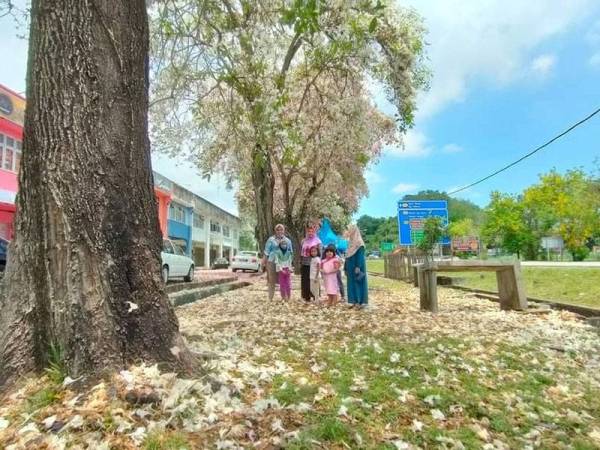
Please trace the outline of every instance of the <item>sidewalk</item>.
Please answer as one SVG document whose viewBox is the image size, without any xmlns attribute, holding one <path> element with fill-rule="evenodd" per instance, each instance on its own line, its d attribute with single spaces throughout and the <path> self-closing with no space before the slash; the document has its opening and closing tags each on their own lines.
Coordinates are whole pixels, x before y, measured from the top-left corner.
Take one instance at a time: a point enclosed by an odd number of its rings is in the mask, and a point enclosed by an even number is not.
<svg viewBox="0 0 600 450">
<path fill-rule="evenodd" d="M 578 262 L 568 261 L 521 261 L 521 266 L 538 267 L 551 267 L 570 268 L 568 267 L 577 268 L 600 268 L 600 261 L 582 261 Z M 460 259 L 456 257 L 451 258 L 435 258 L 434 261 L 460 261 Z"/>
<path fill-rule="evenodd" d="M 523 261 L 520 266 L 539 267 L 543 267 L 576 268 L 600 268 L 600 261 L 591 261 L 571 262 L 573 261 L 565 262 L 543 261 Z"/>
</svg>

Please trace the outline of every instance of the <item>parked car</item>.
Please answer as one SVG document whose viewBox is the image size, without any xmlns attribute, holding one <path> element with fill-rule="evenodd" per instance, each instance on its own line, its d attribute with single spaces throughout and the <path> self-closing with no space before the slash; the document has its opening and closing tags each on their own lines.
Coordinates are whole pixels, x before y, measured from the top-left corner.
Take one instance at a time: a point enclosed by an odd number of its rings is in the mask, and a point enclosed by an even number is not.
<svg viewBox="0 0 600 450">
<path fill-rule="evenodd" d="M 240 270 L 249 270 L 257 272 L 261 272 L 262 270 L 261 259 L 260 261 L 259 253 L 254 251 L 242 251 L 232 258 L 231 268 L 233 272 Z"/>
<path fill-rule="evenodd" d="M 226 269 L 229 267 L 229 263 L 227 259 L 225 258 L 218 258 L 216 259 L 215 259 L 212 265 L 212 269 Z"/>
<path fill-rule="evenodd" d="M 164 283 L 173 278 L 182 278 L 188 282 L 192 281 L 194 276 L 194 262 L 190 257 L 186 256 L 180 246 L 167 239 L 163 239 L 163 251 L 161 252 L 162 268 L 162 278 Z"/>
<path fill-rule="evenodd" d="M 0 271 L 4 271 L 5 270 L 8 254 L 8 248 L 10 243 L 11 242 L 1 237 L 0 238 Z"/>
<path fill-rule="evenodd" d="M 380 259 L 381 257 L 381 253 L 377 251 L 373 251 L 366 257 L 369 259 Z"/>
</svg>

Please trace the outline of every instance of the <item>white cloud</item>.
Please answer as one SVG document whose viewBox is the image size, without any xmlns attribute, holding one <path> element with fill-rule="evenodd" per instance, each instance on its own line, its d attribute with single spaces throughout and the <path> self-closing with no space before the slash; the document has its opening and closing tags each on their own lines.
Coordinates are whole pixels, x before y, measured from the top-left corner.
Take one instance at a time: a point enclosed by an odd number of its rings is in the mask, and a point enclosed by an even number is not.
<svg viewBox="0 0 600 450">
<path fill-rule="evenodd" d="M 459 145 L 455 143 L 449 143 L 439 148 L 437 148 L 432 144 L 424 133 L 415 129 L 410 129 L 402 139 L 403 146 L 391 146 L 383 150 L 388 155 L 403 158 L 413 158 L 426 157 L 434 152 L 440 152 L 448 154 L 458 153 L 465 150 Z"/>
<path fill-rule="evenodd" d="M 375 168 L 370 168 L 366 170 L 365 175 L 365 180 L 367 181 L 368 185 L 380 184 L 384 182 L 385 178 L 380 174 L 373 169 Z"/>
<path fill-rule="evenodd" d="M 414 192 L 419 188 L 419 184 L 405 183 L 400 183 L 393 187 L 392 192 L 399 194 Z"/>
<path fill-rule="evenodd" d="M 600 44 L 600 20 L 597 20 L 597 21 L 593 23 L 590 29 L 587 33 L 586 35 L 586 39 L 589 43 L 593 45 Z"/>
<path fill-rule="evenodd" d="M 425 19 L 425 25 L 430 32 L 426 40 L 429 44 L 428 51 L 433 77 L 430 91 L 419 95 L 417 121 L 430 117 L 450 104 L 464 100 L 469 93 L 470 84 L 481 81 L 492 86 L 502 86 L 532 74 L 527 61 L 532 58 L 532 54 L 542 43 L 567 31 L 600 10 L 600 3 L 596 0 L 532 0 L 528 1 L 512 0 L 465 1 L 461 0 L 408 0 L 402 3 L 412 5 Z"/>
<path fill-rule="evenodd" d="M 384 150 L 387 154 L 403 158 L 418 157 L 423 157 L 429 155 L 434 149 L 429 145 L 428 140 L 424 133 L 414 129 L 410 129 L 403 137 L 402 140 L 403 146 L 394 146 L 388 147 Z"/>
<path fill-rule="evenodd" d="M 600 69 L 600 20 L 593 23 L 586 35 L 586 40 L 590 45 L 594 53 L 590 57 L 588 61 L 589 65 L 593 68 Z"/>
<path fill-rule="evenodd" d="M 451 144 L 444 145 L 441 149 L 442 152 L 451 154 L 454 153 L 458 153 L 464 151 L 464 149 L 460 146 L 458 144 L 450 143 Z"/>
<path fill-rule="evenodd" d="M 594 68 L 600 68 L 600 51 L 595 53 L 590 57 L 590 58 L 588 62 L 590 66 L 591 66 Z"/>
<path fill-rule="evenodd" d="M 554 67 L 556 63 L 556 55 L 545 54 L 537 57 L 532 61 L 531 66 L 532 71 L 537 74 L 543 77 L 547 76 L 551 72 Z"/>
</svg>

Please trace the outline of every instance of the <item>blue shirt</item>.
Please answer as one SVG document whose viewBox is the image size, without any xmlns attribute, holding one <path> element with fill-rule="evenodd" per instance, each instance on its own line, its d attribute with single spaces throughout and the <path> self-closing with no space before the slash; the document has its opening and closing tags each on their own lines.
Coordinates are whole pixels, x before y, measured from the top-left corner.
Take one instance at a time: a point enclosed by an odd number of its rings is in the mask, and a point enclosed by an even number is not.
<svg viewBox="0 0 600 450">
<path fill-rule="evenodd" d="M 269 262 L 275 262 L 275 251 L 279 248 L 279 244 L 280 240 L 275 236 L 271 236 L 266 242 L 264 250 L 264 254 Z M 287 244 L 289 251 L 293 254 L 293 248 L 291 240 L 284 235 L 281 239 L 285 240 Z"/>
</svg>

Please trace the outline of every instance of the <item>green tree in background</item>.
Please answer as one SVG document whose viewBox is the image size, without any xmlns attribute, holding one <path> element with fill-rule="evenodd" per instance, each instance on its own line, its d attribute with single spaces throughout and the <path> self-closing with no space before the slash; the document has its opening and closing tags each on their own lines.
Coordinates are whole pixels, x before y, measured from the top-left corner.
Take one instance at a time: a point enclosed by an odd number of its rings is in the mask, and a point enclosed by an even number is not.
<svg viewBox="0 0 600 450">
<path fill-rule="evenodd" d="M 378 218 L 366 215 L 363 215 L 358 219 L 357 224 L 363 236 L 363 239 L 367 239 L 368 236 L 372 236 L 376 234 L 378 228 L 383 222 L 386 218 Z"/>
<path fill-rule="evenodd" d="M 436 216 L 426 218 L 424 222 L 423 238 L 417 243 L 416 247 L 427 255 L 428 259 L 433 257 L 432 252 L 438 242 L 440 242 L 446 231 L 441 218 Z"/>
<path fill-rule="evenodd" d="M 398 228 L 397 217 L 377 218 L 366 215 L 363 215 L 358 219 L 357 224 L 362 234 L 367 251 L 379 250 L 381 242 L 391 242 L 397 245 L 398 243 Z"/>
<path fill-rule="evenodd" d="M 574 169 L 561 174 L 554 170 L 540 176 L 538 183 L 528 188 L 519 196 L 513 196 L 496 192 L 492 193 L 491 202 L 487 208 L 482 234 L 487 244 L 499 247 L 510 253 L 515 253 L 528 259 L 536 259 L 539 253 L 541 239 L 546 236 L 560 236 L 563 240 L 566 248 L 576 261 L 585 259 L 600 232 L 600 191 L 598 178 L 579 169 Z"/>
<path fill-rule="evenodd" d="M 252 229 L 244 228 L 240 231 L 239 240 L 239 246 L 240 250 L 245 251 L 254 251 L 257 249 L 257 245 L 256 241 L 254 237 L 254 233 Z"/>
<path fill-rule="evenodd" d="M 580 169 L 567 171 L 563 176 L 554 170 L 546 174 L 541 175 L 539 183 L 525 190 L 523 197 L 524 206 L 532 218 L 530 224 L 533 231 L 540 237 L 544 235 L 561 235 L 567 249 L 571 254 L 574 260 L 583 260 L 590 251 L 586 244 L 597 234 L 600 227 L 600 197 L 597 192 L 597 181 Z"/>
<path fill-rule="evenodd" d="M 525 207 L 520 197 L 504 194 L 496 191 L 491 194 L 491 202 L 485 210 L 485 220 L 481 232 L 483 240 L 487 245 L 501 248 L 507 252 L 516 254 L 519 258 L 522 254 L 528 259 L 535 259 L 539 246 L 540 239 L 535 234 L 527 224 Z"/>
<path fill-rule="evenodd" d="M 448 232 L 451 238 L 455 238 L 467 236 L 479 236 L 479 229 L 474 223 L 473 219 L 467 217 L 450 223 L 448 227 Z"/>
</svg>

